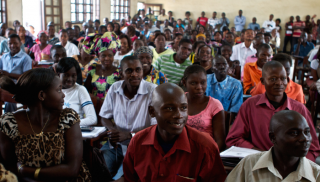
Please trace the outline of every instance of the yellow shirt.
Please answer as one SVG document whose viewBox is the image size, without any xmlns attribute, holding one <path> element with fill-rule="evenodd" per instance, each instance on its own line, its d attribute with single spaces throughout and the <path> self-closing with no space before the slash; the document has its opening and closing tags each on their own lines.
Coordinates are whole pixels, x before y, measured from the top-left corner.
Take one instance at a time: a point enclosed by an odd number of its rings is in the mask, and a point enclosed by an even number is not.
<svg viewBox="0 0 320 182">
<path fill-rule="evenodd" d="M 297 168 L 297 170 L 291 173 L 284 179 L 275 167 L 273 163 L 272 152 L 273 147 L 268 151 L 259 153 L 248 156 L 240 161 L 240 162 L 229 174 L 225 182 L 297 182 L 295 181 L 304 182 L 320 182 L 320 178 L 319 176 L 320 170 L 320 166 L 311 161 L 305 157 L 300 157 L 300 162 Z"/>
<path fill-rule="evenodd" d="M 153 49 L 152 50 L 153 54 L 153 58 L 152 65 L 160 56 L 170 54 L 176 53 L 171 49 L 168 49 L 163 52 L 159 54 L 157 53 L 155 48 Z"/>
</svg>

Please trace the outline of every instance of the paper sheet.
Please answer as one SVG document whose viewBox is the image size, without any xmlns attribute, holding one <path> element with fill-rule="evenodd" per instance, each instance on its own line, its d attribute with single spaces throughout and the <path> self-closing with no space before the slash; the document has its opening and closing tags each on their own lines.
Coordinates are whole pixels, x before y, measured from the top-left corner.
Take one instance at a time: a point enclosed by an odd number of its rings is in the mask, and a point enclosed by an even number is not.
<svg viewBox="0 0 320 182">
<path fill-rule="evenodd" d="M 94 127 L 94 130 L 90 132 L 82 132 L 82 138 L 85 139 L 89 139 L 97 137 L 102 133 L 107 130 L 106 129 L 105 127 Z"/>
<path fill-rule="evenodd" d="M 237 158 L 243 158 L 247 156 L 252 154 L 259 153 L 260 151 L 252 149 L 245 148 L 232 146 L 232 147 L 220 153 L 220 157 L 224 157 Z"/>
</svg>

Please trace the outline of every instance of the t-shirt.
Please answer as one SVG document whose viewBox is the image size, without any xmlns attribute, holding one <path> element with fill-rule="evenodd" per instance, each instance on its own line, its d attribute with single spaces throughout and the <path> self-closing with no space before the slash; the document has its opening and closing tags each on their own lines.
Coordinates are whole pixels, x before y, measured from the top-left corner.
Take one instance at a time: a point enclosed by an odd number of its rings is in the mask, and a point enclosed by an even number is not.
<svg viewBox="0 0 320 182">
<path fill-rule="evenodd" d="M 39 44 L 35 44 L 30 50 L 31 51 L 34 53 L 35 59 L 33 60 L 40 62 L 38 61 L 45 60 L 49 60 L 50 58 L 50 50 L 52 46 L 53 45 L 48 44 L 43 50 L 40 49 L 40 45 Z"/>
<path fill-rule="evenodd" d="M 197 23 L 198 21 L 201 25 L 206 26 L 207 22 L 208 22 L 208 18 L 206 17 L 199 17 L 197 21 Z"/>
<path fill-rule="evenodd" d="M 123 55 L 120 55 L 120 53 L 119 55 L 120 51 L 117 51 L 114 57 L 114 60 L 113 65 L 117 67 L 119 67 L 122 59 L 126 56 L 128 56 L 132 55 L 133 51 L 132 49 L 131 52 L 130 50 L 127 54 Z"/>
<path fill-rule="evenodd" d="M 80 119 L 80 125 L 84 126 L 88 126 L 97 124 L 97 119 L 94 107 L 89 94 L 85 87 L 76 83 L 73 87 L 66 89 L 62 89 L 62 92 L 65 94 L 64 103 L 63 109 L 67 108 L 71 108 L 76 111 L 79 115 Z"/>
<path fill-rule="evenodd" d="M 300 36 L 302 32 L 302 30 L 300 29 L 295 29 L 293 32 L 293 37 L 300 37 Z M 293 23 L 293 27 L 296 26 L 298 27 L 305 26 L 305 22 L 302 21 L 298 22 L 297 21 Z"/>
<path fill-rule="evenodd" d="M 219 24 L 219 19 L 217 18 L 211 18 L 208 20 L 208 24 L 211 26 L 212 26 L 213 29 L 215 29 L 217 24 Z"/>
<path fill-rule="evenodd" d="M 293 32 L 292 33 L 293 23 L 289 22 L 288 23 L 287 21 L 286 26 L 288 26 L 288 27 L 285 33 L 285 36 L 292 36 Z"/>
<path fill-rule="evenodd" d="M 176 54 L 172 54 L 170 55 L 164 55 L 159 57 L 153 64 L 154 68 L 162 72 L 166 75 L 167 78 L 169 83 L 179 84 L 183 76 L 185 69 L 192 64 L 188 57 L 182 64 L 180 64 L 176 63 L 173 57 Z"/>
<path fill-rule="evenodd" d="M 196 129 L 200 131 L 208 133 L 211 137 L 213 137 L 212 118 L 219 112 L 223 110 L 223 107 L 220 101 L 214 98 L 209 96 L 209 101 L 205 109 L 198 114 L 196 115 L 188 115 L 187 125 Z"/>
</svg>

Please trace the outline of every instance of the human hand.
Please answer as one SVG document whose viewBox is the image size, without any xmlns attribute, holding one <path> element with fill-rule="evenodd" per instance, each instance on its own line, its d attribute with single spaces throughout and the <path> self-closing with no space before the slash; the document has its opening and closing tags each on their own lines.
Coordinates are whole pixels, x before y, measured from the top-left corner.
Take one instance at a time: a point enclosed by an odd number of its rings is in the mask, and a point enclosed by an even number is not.
<svg viewBox="0 0 320 182">
<path fill-rule="evenodd" d="M 313 19 L 318 15 L 313 15 L 312 18 Z"/>
<path fill-rule="evenodd" d="M 121 142 L 130 138 L 131 136 L 129 132 L 123 132 L 116 130 L 109 130 L 108 132 L 107 130 L 109 140 L 112 144 L 113 143 Z"/>
<path fill-rule="evenodd" d="M 301 45 L 302 42 L 300 38 L 298 40 L 298 45 Z"/>
<path fill-rule="evenodd" d="M 309 89 L 312 91 L 317 91 L 316 82 L 314 82 L 310 85 Z"/>
<path fill-rule="evenodd" d="M 1 76 L 2 75 L 9 76 L 9 73 L 7 71 L 1 70 L 0 71 Z"/>
</svg>

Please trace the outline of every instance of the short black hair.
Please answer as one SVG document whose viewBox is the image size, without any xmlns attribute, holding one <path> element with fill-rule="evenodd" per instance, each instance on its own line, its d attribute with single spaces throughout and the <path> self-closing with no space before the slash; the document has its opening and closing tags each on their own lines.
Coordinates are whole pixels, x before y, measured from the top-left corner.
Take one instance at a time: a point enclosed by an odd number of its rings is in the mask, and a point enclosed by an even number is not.
<svg viewBox="0 0 320 182">
<path fill-rule="evenodd" d="M 164 30 L 165 32 L 168 31 L 171 33 L 171 30 L 168 28 Z"/>
<path fill-rule="evenodd" d="M 97 19 L 93 22 L 97 23 L 96 22 L 100 24 L 100 20 L 98 19 Z"/>
<path fill-rule="evenodd" d="M 234 36 L 233 32 L 229 32 L 225 34 L 229 35 L 233 35 Z"/>
<path fill-rule="evenodd" d="M 154 41 L 158 38 L 156 37 L 163 36 L 166 40 L 166 37 L 164 33 L 157 33 L 155 36 Z"/>
<path fill-rule="evenodd" d="M 246 30 L 247 29 L 242 29 L 241 34 L 244 34 Z"/>
<path fill-rule="evenodd" d="M 193 44 L 193 48 L 192 48 L 195 52 L 195 50 L 199 44 L 207 44 L 203 41 L 197 41 Z"/>
<path fill-rule="evenodd" d="M 275 20 L 280 22 L 278 23 L 281 23 L 281 19 L 278 18 Z"/>
<path fill-rule="evenodd" d="M 190 14 L 188 15 L 192 14 L 188 11 L 187 10 L 185 14 Z"/>
<path fill-rule="evenodd" d="M 183 78 L 182 79 L 186 81 L 189 76 L 194 73 L 201 73 L 201 72 L 205 74 L 205 75 L 207 74 L 205 69 L 201 66 L 196 64 L 192 65 L 191 65 L 186 68 L 184 72 Z"/>
<path fill-rule="evenodd" d="M 20 43 L 21 41 L 20 37 L 16 34 L 12 34 L 7 38 L 10 39 L 17 38 L 19 41 Z"/>
<path fill-rule="evenodd" d="M 59 34 L 63 33 L 67 33 L 68 34 L 67 30 L 65 29 L 61 29 L 59 33 Z M 72 28 L 71 27 L 71 29 L 72 29 Z"/>
<path fill-rule="evenodd" d="M 181 39 L 179 43 L 179 48 L 183 43 L 187 43 L 192 45 L 192 42 L 188 39 Z"/>
<path fill-rule="evenodd" d="M 219 31 L 215 31 L 217 32 L 214 32 L 214 36 L 217 36 L 215 35 L 219 33 L 221 35 L 223 34 Z"/>
<path fill-rule="evenodd" d="M 198 34 L 198 31 L 194 29 L 193 31 L 192 29 L 192 35 L 194 31 L 195 32 Z"/>
<path fill-rule="evenodd" d="M 50 55 L 53 50 L 62 49 L 66 52 L 66 49 L 61 45 L 53 45 L 50 49 Z"/>
<path fill-rule="evenodd" d="M 211 47 L 206 44 L 202 45 L 201 45 L 198 50 L 197 55 L 199 55 L 200 51 L 203 47 L 207 47 L 210 48 L 211 52 L 210 54 L 212 54 L 212 50 Z"/>
<path fill-rule="evenodd" d="M 265 38 L 267 36 L 272 37 L 270 33 L 268 32 L 266 33 L 264 33 Z"/>
<path fill-rule="evenodd" d="M 62 58 L 58 63 L 56 68 L 56 72 L 59 73 L 65 73 L 71 69 L 73 67 L 75 67 L 77 74 L 77 80 L 76 82 L 80 85 L 82 85 L 82 74 L 81 69 L 78 62 L 74 58 L 70 57 L 65 57 L 67 58 Z"/>
<path fill-rule="evenodd" d="M 80 31 L 80 27 L 78 25 L 74 25 L 73 28 L 73 29 L 78 28 Z"/>
<path fill-rule="evenodd" d="M 110 25 L 114 30 L 114 24 L 111 22 L 110 21 L 107 25 L 107 26 Z"/>
<path fill-rule="evenodd" d="M 222 45 L 220 50 L 221 50 L 225 47 L 229 47 L 231 50 L 232 52 L 232 46 L 229 44 L 224 44 Z"/>
<path fill-rule="evenodd" d="M 262 49 L 271 49 L 272 50 L 271 46 L 268 44 L 264 43 L 260 45 L 259 46 L 257 49 L 257 56 L 258 54 L 261 50 Z"/>
<path fill-rule="evenodd" d="M 135 56 L 127 56 L 123 58 L 120 63 L 120 70 L 123 71 L 123 68 L 124 64 L 125 64 L 130 61 L 137 60 L 141 63 L 142 66 L 142 64 L 139 58 Z"/>
<path fill-rule="evenodd" d="M 292 66 L 292 57 L 290 55 L 283 53 L 279 53 L 275 55 L 274 55 L 272 59 L 272 61 L 277 61 L 281 63 L 285 62 L 289 62 L 290 66 Z"/>
<path fill-rule="evenodd" d="M 107 27 L 105 25 L 101 25 L 100 27 L 99 25 L 99 31 L 98 29 L 99 33 L 100 33 L 103 28 L 106 30 L 107 30 Z"/>
</svg>

